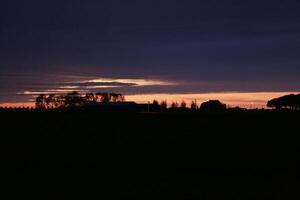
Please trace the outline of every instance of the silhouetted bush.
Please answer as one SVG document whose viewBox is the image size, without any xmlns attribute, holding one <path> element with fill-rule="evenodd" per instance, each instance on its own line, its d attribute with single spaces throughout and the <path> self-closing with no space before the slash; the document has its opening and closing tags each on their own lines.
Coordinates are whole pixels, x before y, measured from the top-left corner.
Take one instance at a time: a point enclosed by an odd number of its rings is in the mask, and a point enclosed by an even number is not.
<svg viewBox="0 0 300 200">
<path fill-rule="evenodd" d="M 202 103 L 200 107 L 200 111 L 205 112 L 222 112 L 226 111 L 226 104 L 221 103 L 219 100 L 209 100 L 209 101 Z"/>
</svg>

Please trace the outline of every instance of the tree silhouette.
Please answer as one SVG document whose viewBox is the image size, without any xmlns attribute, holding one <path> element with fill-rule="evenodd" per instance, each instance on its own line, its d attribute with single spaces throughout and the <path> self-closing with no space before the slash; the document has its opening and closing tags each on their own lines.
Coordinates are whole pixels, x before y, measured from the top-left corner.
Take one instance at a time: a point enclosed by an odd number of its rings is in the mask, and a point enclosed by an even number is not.
<svg viewBox="0 0 300 200">
<path fill-rule="evenodd" d="M 178 108 L 178 103 L 176 102 L 172 102 L 171 107 L 171 109 L 175 109 Z"/>
<path fill-rule="evenodd" d="M 65 107 L 74 107 L 79 106 L 83 103 L 84 99 L 83 98 L 82 99 L 80 95 L 77 91 L 73 91 L 75 92 L 68 93 L 65 98 Z"/>
<path fill-rule="evenodd" d="M 110 101 L 110 95 L 107 93 L 97 93 L 97 95 L 99 98 L 100 102 L 105 103 L 111 102 Z"/>
<path fill-rule="evenodd" d="M 120 102 L 124 102 L 125 100 L 125 96 L 121 94 L 119 94 L 119 100 Z"/>
<path fill-rule="evenodd" d="M 84 97 L 84 102 L 88 103 L 93 102 L 97 102 L 97 96 L 92 93 L 87 93 Z"/>
<path fill-rule="evenodd" d="M 65 96 L 61 95 L 56 95 L 55 107 L 57 108 L 60 107 L 64 107 L 65 105 L 65 98 L 66 100 Z"/>
<path fill-rule="evenodd" d="M 55 94 L 51 94 L 47 96 L 46 99 L 46 106 L 48 109 L 51 108 L 55 108 L 56 106 L 55 105 L 56 99 L 56 95 Z"/>
<path fill-rule="evenodd" d="M 198 106 L 196 100 L 195 100 L 191 102 L 191 110 L 197 110 L 198 108 Z"/>
<path fill-rule="evenodd" d="M 162 110 L 166 110 L 167 108 L 167 101 L 161 101 L 160 106 Z"/>
<path fill-rule="evenodd" d="M 287 95 L 277 98 L 273 99 L 267 102 L 267 106 L 271 108 L 279 109 L 283 109 L 283 108 L 287 109 L 296 110 L 300 110 L 300 94 L 294 95 L 296 94 L 289 94 L 291 95 Z"/>
<path fill-rule="evenodd" d="M 155 106 L 159 106 L 159 102 L 157 100 L 153 100 L 152 104 Z"/>
<path fill-rule="evenodd" d="M 125 97 L 121 94 L 117 93 L 88 93 L 84 95 L 79 94 L 76 90 L 64 96 L 62 95 L 49 94 L 49 95 L 42 94 L 37 97 L 36 98 L 36 108 L 44 108 L 42 109 L 51 108 L 76 107 L 81 106 L 91 103 L 98 103 L 121 102 L 125 101 Z"/>
<path fill-rule="evenodd" d="M 210 100 L 201 104 L 200 109 L 203 112 L 224 112 L 226 109 L 226 104 L 221 103 L 219 100 Z"/>
<path fill-rule="evenodd" d="M 180 105 L 180 109 L 186 109 L 187 107 L 187 105 L 185 101 L 182 101 Z"/>
<path fill-rule="evenodd" d="M 109 96 L 109 101 L 112 102 L 122 102 L 126 99 L 125 98 L 122 94 L 114 93 L 110 93 Z"/>
<path fill-rule="evenodd" d="M 46 107 L 46 100 L 47 98 L 45 94 L 41 94 L 37 97 L 36 98 L 36 103 L 35 101 L 36 108 L 41 109 L 45 109 Z"/>
<path fill-rule="evenodd" d="M 112 102 L 117 102 L 118 100 L 118 94 L 112 93 L 110 93 L 109 96 L 109 101 Z"/>
</svg>

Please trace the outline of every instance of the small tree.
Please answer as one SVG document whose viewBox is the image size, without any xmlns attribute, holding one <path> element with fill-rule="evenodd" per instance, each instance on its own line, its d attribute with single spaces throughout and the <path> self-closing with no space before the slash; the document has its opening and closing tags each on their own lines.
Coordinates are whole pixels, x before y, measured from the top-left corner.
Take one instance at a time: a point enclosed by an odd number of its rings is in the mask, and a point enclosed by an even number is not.
<svg viewBox="0 0 300 200">
<path fill-rule="evenodd" d="M 180 105 L 181 110 L 182 109 L 186 109 L 187 107 L 187 105 L 185 101 L 182 101 Z"/>
<path fill-rule="evenodd" d="M 55 108 L 56 106 L 55 107 L 56 101 L 56 95 L 55 94 L 51 94 L 47 96 L 46 99 L 46 106 L 48 109 L 51 108 Z"/>
<path fill-rule="evenodd" d="M 112 102 L 118 102 L 118 94 L 114 93 L 110 93 L 109 96 L 109 101 Z"/>
<path fill-rule="evenodd" d="M 80 94 L 76 91 L 73 92 L 68 94 L 67 94 L 65 98 L 65 106 L 68 107 L 72 107 L 79 106 L 83 103 L 84 99 L 82 98 L 81 98 Z"/>
<path fill-rule="evenodd" d="M 178 108 L 178 103 L 176 102 L 172 102 L 171 107 L 171 109 L 175 109 Z"/>
<path fill-rule="evenodd" d="M 57 95 L 56 98 L 55 102 L 55 106 L 56 108 L 65 106 L 65 101 L 66 97 L 62 95 Z"/>
<path fill-rule="evenodd" d="M 100 98 L 99 97 L 100 101 L 100 102 L 105 103 L 111 102 L 110 101 L 110 95 L 107 93 L 97 93 L 97 94 Z"/>
<path fill-rule="evenodd" d="M 85 103 L 96 102 L 97 100 L 97 96 L 92 93 L 87 93 L 83 98 L 83 100 Z"/>
<path fill-rule="evenodd" d="M 109 94 L 110 102 L 124 102 L 125 101 L 125 97 L 121 94 L 117 93 L 111 93 Z"/>
<path fill-rule="evenodd" d="M 191 102 L 191 109 L 193 110 L 197 110 L 198 108 L 198 106 L 196 100 L 195 100 Z"/>
<path fill-rule="evenodd" d="M 160 105 L 162 110 L 166 110 L 167 108 L 167 101 L 161 101 Z"/>
<path fill-rule="evenodd" d="M 159 102 L 157 100 L 153 100 L 153 103 L 151 103 L 155 106 L 159 106 Z"/>
<path fill-rule="evenodd" d="M 46 107 L 46 99 L 47 99 L 45 94 L 40 94 L 36 99 L 35 105 L 36 103 L 36 108 L 41 109 L 45 109 Z"/>
</svg>

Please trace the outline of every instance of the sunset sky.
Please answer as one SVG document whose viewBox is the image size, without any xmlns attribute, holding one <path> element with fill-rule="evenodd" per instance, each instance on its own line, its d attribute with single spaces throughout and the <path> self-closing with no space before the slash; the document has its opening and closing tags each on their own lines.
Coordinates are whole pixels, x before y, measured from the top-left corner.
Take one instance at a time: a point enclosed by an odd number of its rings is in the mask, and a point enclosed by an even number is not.
<svg viewBox="0 0 300 200">
<path fill-rule="evenodd" d="M 65 93 L 75 90 L 82 92 L 94 92 L 103 91 L 124 93 L 128 100 L 146 102 L 155 99 L 175 101 L 196 99 L 200 102 L 210 99 L 219 99 L 231 105 L 254 106 L 261 107 L 270 99 L 284 94 L 300 92 L 300 0 L 274 0 L 270 1 L 260 0 L 209 0 L 205 1 L 195 0 L 70 0 L 10 0 L 0 2 L 0 105 L 19 105 L 26 104 L 34 99 L 35 95 L 42 93 Z"/>
</svg>

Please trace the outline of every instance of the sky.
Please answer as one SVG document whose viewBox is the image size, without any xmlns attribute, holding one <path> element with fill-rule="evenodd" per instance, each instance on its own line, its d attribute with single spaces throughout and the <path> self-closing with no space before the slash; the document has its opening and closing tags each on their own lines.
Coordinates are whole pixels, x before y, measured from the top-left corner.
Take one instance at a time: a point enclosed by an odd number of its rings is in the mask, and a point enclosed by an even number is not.
<svg viewBox="0 0 300 200">
<path fill-rule="evenodd" d="M 255 103 L 255 94 L 263 94 L 265 100 L 260 100 L 260 104 L 271 97 L 287 93 L 300 91 L 300 0 L 274 0 L 270 1 L 262 0 L 191 0 L 187 1 L 179 0 L 79 0 L 5 0 L 0 2 L 0 103 L 31 102 L 37 93 L 63 93 L 74 90 L 95 92 L 100 91 L 122 92 L 130 98 L 139 96 L 142 101 L 164 95 L 169 95 L 168 98 L 178 96 L 191 98 L 206 95 L 208 99 L 230 94 L 235 98 L 235 102 L 241 101 L 247 104 Z"/>
</svg>

